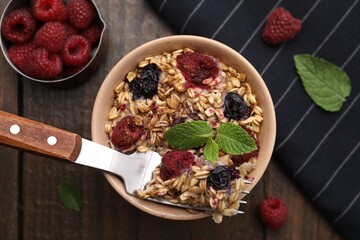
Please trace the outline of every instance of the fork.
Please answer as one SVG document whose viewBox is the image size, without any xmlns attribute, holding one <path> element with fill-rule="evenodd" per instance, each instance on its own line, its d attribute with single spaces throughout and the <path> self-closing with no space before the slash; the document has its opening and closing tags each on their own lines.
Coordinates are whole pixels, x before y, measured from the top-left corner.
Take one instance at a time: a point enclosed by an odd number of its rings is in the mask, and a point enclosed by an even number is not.
<svg viewBox="0 0 360 240">
<path fill-rule="evenodd" d="M 119 152 L 111 148 L 85 139 L 76 134 L 38 122 L 5 112 L 0 110 L 0 144 L 6 145 L 12 147 L 22 150 L 49 157 L 48 159 L 65 160 L 65 162 L 78 164 L 102 170 L 117 175 L 123 180 L 125 187 L 127 193 L 137 197 L 136 191 L 139 189 L 144 189 L 147 183 L 151 180 L 153 171 L 161 162 L 161 157 L 158 153 L 151 151 L 144 153 L 135 153 L 128 155 Z M 159 203 L 184 208 L 212 212 L 217 210 L 208 207 L 198 207 L 187 205 L 172 203 L 163 199 L 156 199 L 152 198 L 147 200 Z M 245 184 L 251 184 L 251 181 L 245 180 Z M 248 194 L 248 191 L 243 191 L 242 194 Z M 238 211 L 239 215 L 244 212 Z M 239 203 L 246 203 L 244 200 Z"/>
</svg>

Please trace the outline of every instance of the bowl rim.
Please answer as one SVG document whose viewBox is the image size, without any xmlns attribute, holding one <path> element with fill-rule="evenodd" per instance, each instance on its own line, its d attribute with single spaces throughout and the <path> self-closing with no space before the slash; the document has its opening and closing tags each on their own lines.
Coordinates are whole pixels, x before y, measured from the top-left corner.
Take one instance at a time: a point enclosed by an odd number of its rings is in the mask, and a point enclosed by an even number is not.
<svg viewBox="0 0 360 240">
<path fill-rule="evenodd" d="M 38 78 L 31 77 L 25 74 L 16 66 L 12 62 L 8 56 L 8 47 L 6 43 L 6 40 L 0 32 L 0 47 L 4 56 L 6 60 L 13 69 L 19 74 L 26 78 L 36 82 L 49 84 L 53 83 L 55 84 L 60 83 L 75 77 L 87 69 L 89 65 L 91 65 L 100 50 L 106 28 L 107 28 L 105 20 L 102 17 L 99 9 L 96 4 L 95 0 L 91 0 L 96 10 L 99 19 L 103 26 L 103 29 L 101 33 L 98 45 L 95 49 L 92 50 L 92 57 L 90 61 L 79 71 L 71 75 L 64 78 L 52 80 L 36 79 Z M 18 7 L 24 6 L 24 3 L 30 2 L 27 0 L 18 1 L 14 0 L 9 0 L 9 1 L 4 9 L 0 18 L 0 26 L 1 26 L 6 15 L 10 12 Z"/>
<path fill-rule="evenodd" d="M 215 48 L 219 48 L 226 49 L 228 55 L 235 56 L 248 68 L 247 73 L 251 72 L 253 78 L 259 79 L 256 84 L 258 84 L 258 88 L 261 88 L 264 98 L 266 98 L 267 102 L 259 105 L 266 105 L 267 123 L 271 129 L 270 135 L 267 138 L 267 144 L 265 155 L 263 160 L 265 162 L 262 169 L 258 169 L 259 173 L 258 174 L 259 177 L 254 179 L 252 184 L 246 186 L 246 190 L 251 190 L 258 182 L 263 175 L 271 159 L 276 137 L 276 119 L 274 105 L 269 91 L 264 81 L 261 76 L 249 61 L 240 54 L 228 46 L 218 41 L 204 37 L 191 35 L 172 35 L 152 40 L 141 45 L 132 50 L 120 59 L 113 67 L 108 74 L 100 87 L 94 103 L 91 126 L 91 135 L 94 142 L 99 141 L 99 136 L 97 133 L 97 129 L 103 129 L 103 126 L 99 126 L 97 115 L 99 114 L 99 110 L 104 108 L 100 94 L 107 90 L 112 82 L 112 77 L 119 68 L 130 58 L 136 55 L 140 55 L 144 58 L 148 56 L 148 53 L 143 50 L 151 48 L 153 45 L 160 46 L 168 45 L 172 43 L 175 45 L 179 44 L 185 46 L 184 42 L 201 42 L 205 45 L 209 44 Z M 198 219 L 210 216 L 209 214 L 203 213 L 190 213 L 185 210 L 176 211 L 175 213 L 166 213 L 157 211 L 153 209 L 154 205 L 159 205 L 158 204 L 139 199 L 126 193 L 122 182 L 117 176 L 104 172 L 105 177 L 110 184 L 121 196 L 135 207 L 152 215 L 164 218 L 176 220 L 191 220 Z M 135 62 L 133 68 L 135 68 L 138 62 Z M 164 208 L 170 208 L 175 209 L 172 207 L 164 206 Z M 109 91 L 109 96 L 114 96 Z M 177 50 L 174 46 L 172 50 Z M 260 148 L 261 152 L 264 148 Z M 133 69 L 128 69 L 129 71 Z M 111 89 L 113 90 L 115 86 Z M 256 167 L 253 171 L 257 169 Z"/>
</svg>

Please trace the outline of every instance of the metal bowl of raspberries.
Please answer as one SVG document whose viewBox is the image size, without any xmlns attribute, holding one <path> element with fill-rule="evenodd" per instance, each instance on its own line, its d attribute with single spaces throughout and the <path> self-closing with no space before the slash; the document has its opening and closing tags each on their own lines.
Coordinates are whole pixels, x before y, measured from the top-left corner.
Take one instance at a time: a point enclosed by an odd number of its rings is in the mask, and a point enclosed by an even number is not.
<svg viewBox="0 0 360 240">
<path fill-rule="evenodd" d="M 67 80 L 72 79 L 87 68 L 93 61 L 99 50 L 106 26 L 94 2 L 90 0 L 46 0 L 26 1 L 14 0 L 9 2 L 2 15 L 0 20 L 1 28 L 1 48 L 4 55 L 10 65 L 20 74 L 25 77 L 34 81 L 56 85 L 63 83 Z"/>
<path fill-rule="evenodd" d="M 253 66 L 241 55 L 229 47 L 214 40 L 197 36 L 175 35 L 154 40 L 144 44 L 133 50 L 121 59 L 108 74 L 99 90 L 94 104 L 91 128 L 92 140 L 125 153 L 155 151 L 162 155 L 162 162 L 153 172 L 153 176 L 144 189 L 137 190 L 137 197 L 127 194 L 121 178 L 104 172 L 106 178 L 113 188 L 125 199 L 140 210 L 159 217 L 178 220 L 192 220 L 212 216 L 215 223 L 220 223 L 224 217 L 235 215 L 238 211 L 240 200 L 245 197 L 247 192 L 252 190 L 261 178 L 270 160 L 274 146 L 276 131 L 275 112 L 271 96 L 262 78 Z M 213 208 L 212 212 L 195 211 L 158 204 L 147 200 L 149 198 L 161 198 L 171 202 Z M 253 184 L 243 184 L 248 180 Z"/>
</svg>

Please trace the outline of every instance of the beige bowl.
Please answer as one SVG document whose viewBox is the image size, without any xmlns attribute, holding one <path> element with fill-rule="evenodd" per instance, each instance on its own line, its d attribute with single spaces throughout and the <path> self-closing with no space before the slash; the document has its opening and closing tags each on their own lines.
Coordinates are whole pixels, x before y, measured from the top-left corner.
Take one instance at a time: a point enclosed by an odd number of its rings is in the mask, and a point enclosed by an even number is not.
<svg viewBox="0 0 360 240">
<path fill-rule="evenodd" d="M 256 169 L 251 172 L 250 176 L 254 178 L 253 184 L 245 186 L 249 191 L 255 186 L 262 176 L 269 163 L 272 153 L 274 145 L 276 132 L 276 125 L 274 108 L 271 96 L 262 78 L 252 65 L 242 56 L 237 52 L 225 45 L 216 41 L 202 37 L 178 35 L 157 39 L 144 44 L 130 52 L 117 63 L 106 77 L 98 93 L 93 110 L 91 129 L 93 142 L 94 141 L 104 145 L 108 145 L 108 137 L 104 130 L 109 111 L 111 107 L 114 95 L 114 89 L 130 70 L 134 70 L 139 62 L 146 57 L 176 50 L 182 48 L 187 47 L 199 52 L 214 56 L 227 65 L 232 67 L 239 71 L 244 71 L 247 75 L 247 79 L 257 97 L 259 103 L 263 111 L 264 120 L 262 124 L 261 132 L 258 138 L 260 146 L 260 150 L 257 163 Z M 189 220 L 203 218 L 210 215 L 201 213 L 194 214 L 182 209 L 157 204 L 128 195 L 125 191 L 123 182 L 116 176 L 104 172 L 106 178 L 115 190 L 124 198 L 133 205 L 141 210 L 156 216 L 169 219 L 182 220 Z"/>
</svg>

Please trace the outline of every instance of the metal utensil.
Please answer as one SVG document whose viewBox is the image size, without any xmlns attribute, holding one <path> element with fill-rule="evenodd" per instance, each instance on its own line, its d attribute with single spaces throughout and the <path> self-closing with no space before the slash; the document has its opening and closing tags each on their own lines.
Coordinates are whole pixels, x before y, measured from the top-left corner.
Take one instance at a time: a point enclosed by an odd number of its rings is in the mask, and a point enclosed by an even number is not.
<svg viewBox="0 0 360 240">
<path fill-rule="evenodd" d="M 135 153 L 128 155 L 119 152 L 113 149 L 85 139 L 76 134 L 25 118 L 5 112 L 0 110 L 0 144 L 5 145 L 52 158 L 56 160 L 64 160 L 65 162 L 78 164 L 98 169 L 112 173 L 121 177 L 124 183 L 127 193 L 137 196 L 136 190 L 144 188 L 147 182 L 151 180 L 153 170 L 161 163 L 161 157 L 158 153 L 151 151 L 144 153 Z M 162 199 L 148 199 L 148 200 L 168 205 L 185 208 L 207 211 L 217 211 L 209 207 L 194 207 L 189 205 L 175 204 Z M 244 195 L 249 193 L 245 190 Z M 245 183 L 252 183 L 245 180 Z M 241 210 L 237 213 L 243 213 Z M 247 203 L 243 201 L 240 203 Z"/>
</svg>

